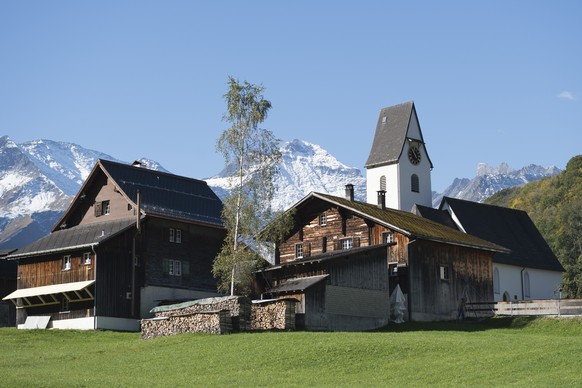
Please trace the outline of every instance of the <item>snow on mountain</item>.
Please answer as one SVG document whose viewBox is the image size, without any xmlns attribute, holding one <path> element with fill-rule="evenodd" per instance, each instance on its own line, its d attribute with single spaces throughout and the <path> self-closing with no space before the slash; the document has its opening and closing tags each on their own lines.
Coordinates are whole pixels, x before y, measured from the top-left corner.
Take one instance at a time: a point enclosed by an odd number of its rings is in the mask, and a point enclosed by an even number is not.
<svg viewBox="0 0 582 388">
<path fill-rule="evenodd" d="M 444 196 L 478 202 L 482 202 L 497 192 L 504 189 L 523 185 L 530 182 L 558 174 L 561 170 L 554 166 L 547 167 L 547 168 L 533 164 L 524 167 L 516 171 L 506 163 L 501 163 L 497 169 L 485 163 L 479 163 L 476 170 L 476 177 L 472 179 L 464 178 L 456 178 L 441 194 L 433 193 L 433 206 L 438 207 L 441 201 Z"/>
<path fill-rule="evenodd" d="M 339 196 L 344 196 L 346 184 L 353 184 L 355 191 L 355 199 L 365 201 L 366 181 L 359 169 L 346 166 L 319 146 L 305 141 L 295 139 L 282 144 L 280 151 L 282 155 L 282 160 L 279 166 L 280 173 L 275 181 L 276 191 L 272 205 L 274 210 L 282 210 L 291 206 L 312 191 L 326 193 Z M 227 167 L 222 172 L 206 181 L 221 199 L 227 195 L 229 187 L 229 179 L 232 175 L 232 168 Z"/>
<path fill-rule="evenodd" d="M 109 155 L 71 143 L 48 140 L 38 140 L 17 144 L 6 135 L 0 138 L 0 248 L 11 248 L 23 246 L 49 233 L 51 228 L 67 208 L 96 163 L 97 159 L 117 160 Z M 143 158 L 139 160 L 144 167 L 162 171 L 167 171 L 156 162 Z"/>
</svg>

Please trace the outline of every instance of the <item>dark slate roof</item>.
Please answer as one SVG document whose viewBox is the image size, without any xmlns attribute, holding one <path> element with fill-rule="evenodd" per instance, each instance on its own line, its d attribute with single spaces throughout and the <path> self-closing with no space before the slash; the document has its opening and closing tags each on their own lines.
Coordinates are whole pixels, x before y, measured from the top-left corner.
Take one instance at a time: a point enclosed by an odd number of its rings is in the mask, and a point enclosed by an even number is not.
<svg viewBox="0 0 582 388">
<path fill-rule="evenodd" d="M 540 269 L 556 271 L 564 271 L 564 269 L 526 212 L 519 210 L 445 197 L 441 203 L 441 209 L 447 203 L 464 230 L 468 233 L 509 248 L 512 252 L 503 254 L 496 254 L 493 260 L 498 263 Z"/>
<path fill-rule="evenodd" d="M 369 219 L 377 223 L 399 232 L 412 238 L 416 238 L 487 250 L 497 252 L 507 252 L 508 250 L 504 247 L 482 239 L 442 225 L 409 212 L 388 208 L 382 209 L 375 205 L 357 201 L 351 201 L 345 198 L 324 194 L 312 192 L 294 206 L 300 214 L 299 209 L 310 202 L 317 201 L 323 201 L 325 206 L 332 204 L 348 210 L 366 219 Z M 324 207 L 318 210 L 318 212 L 323 211 Z"/>
<path fill-rule="evenodd" d="M 452 218 L 449 212 L 445 210 L 442 210 L 417 204 L 415 204 L 413 208 L 412 212 L 424 218 L 437 222 L 441 224 L 452 228 L 458 230 L 458 226 L 457 225 Z"/>
<path fill-rule="evenodd" d="M 396 163 L 399 158 L 406 140 L 409 123 L 414 110 L 414 102 L 407 102 L 405 103 L 381 109 L 379 116 L 372 146 L 368 159 L 365 165 L 366 168 L 387 164 Z M 382 122 L 384 117 L 386 117 L 386 121 Z"/>
<path fill-rule="evenodd" d="M 55 231 L 43 238 L 36 241 L 8 256 L 7 259 L 15 259 L 63 251 L 67 251 L 75 249 L 88 248 L 92 246 L 96 246 L 114 236 L 135 225 L 137 219 L 133 218 L 120 219 L 112 221 L 84 224 L 69 228 Z"/>
<path fill-rule="evenodd" d="M 317 276 L 313 276 L 301 278 L 295 278 L 287 280 L 286 282 L 270 289 L 267 293 L 272 294 L 276 294 L 290 292 L 301 292 L 318 283 L 328 277 L 328 275 L 319 275 Z"/>
<path fill-rule="evenodd" d="M 97 161 L 107 174 L 119 187 L 122 192 L 133 202 L 137 205 L 137 191 L 140 191 L 140 202 L 141 208 L 146 214 L 172 218 L 176 218 L 219 226 L 223 225 L 221 217 L 222 203 L 205 181 L 193 179 L 140 167 L 103 160 Z"/>
</svg>

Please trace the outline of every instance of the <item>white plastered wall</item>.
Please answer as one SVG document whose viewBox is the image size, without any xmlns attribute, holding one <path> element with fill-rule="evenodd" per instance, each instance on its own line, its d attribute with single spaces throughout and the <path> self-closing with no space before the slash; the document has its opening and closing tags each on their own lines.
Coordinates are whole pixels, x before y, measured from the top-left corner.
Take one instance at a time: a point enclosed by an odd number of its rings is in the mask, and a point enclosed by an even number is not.
<svg viewBox="0 0 582 388">
<path fill-rule="evenodd" d="M 562 280 L 562 273 L 560 272 L 520 267 L 497 263 L 493 263 L 493 272 L 496 268 L 499 272 L 499 293 L 496 293 L 494 288 L 494 301 L 503 301 L 504 292 L 508 293 L 511 301 L 526 299 L 554 299 L 559 297 L 559 287 Z M 529 297 L 525 295 L 525 283 L 523 283 L 524 290 L 522 292 L 522 277 L 526 271 L 529 275 L 530 291 Z"/>
</svg>

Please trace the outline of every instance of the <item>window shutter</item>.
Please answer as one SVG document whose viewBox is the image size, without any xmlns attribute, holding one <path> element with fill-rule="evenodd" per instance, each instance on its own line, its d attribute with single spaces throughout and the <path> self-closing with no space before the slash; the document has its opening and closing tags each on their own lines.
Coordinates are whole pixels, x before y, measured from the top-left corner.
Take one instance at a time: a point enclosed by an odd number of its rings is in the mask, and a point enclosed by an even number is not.
<svg viewBox="0 0 582 388">
<path fill-rule="evenodd" d="M 310 242 L 306 242 L 305 244 L 304 242 L 304 248 L 303 256 L 306 257 L 310 257 L 311 255 L 311 244 Z"/>
<path fill-rule="evenodd" d="M 182 261 L 182 275 L 185 276 L 189 276 L 190 274 L 190 262 L 188 261 Z"/>
<path fill-rule="evenodd" d="M 341 241 L 339 240 L 334 240 L 333 243 L 333 249 L 336 250 L 340 250 L 341 248 Z"/>
<path fill-rule="evenodd" d="M 354 237 L 352 241 L 353 247 L 360 247 L 360 238 L 358 237 Z"/>
<path fill-rule="evenodd" d="M 94 206 L 95 216 L 96 217 L 98 217 L 102 215 L 102 203 L 100 202 L 95 202 Z"/>
<path fill-rule="evenodd" d="M 164 274 L 169 274 L 170 270 L 169 265 L 169 259 L 165 258 L 164 258 L 162 262 L 163 269 L 162 267 L 162 269 Z"/>
</svg>

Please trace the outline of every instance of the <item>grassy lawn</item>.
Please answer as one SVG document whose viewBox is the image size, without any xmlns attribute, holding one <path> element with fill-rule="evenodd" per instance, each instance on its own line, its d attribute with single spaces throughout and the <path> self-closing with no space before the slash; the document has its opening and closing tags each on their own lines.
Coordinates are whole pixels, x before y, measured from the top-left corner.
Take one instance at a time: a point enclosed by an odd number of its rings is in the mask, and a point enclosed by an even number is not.
<svg viewBox="0 0 582 388">
<path fill-rule="evenodd" d="M 273 332 L 224 335 L 187 334 L 142 341 L 138 333 L 59 331 L 0 329 L 0 387 L 80 386 L 381 386 L 421 386 L 430 385 L 457 386 L 582 386 L 582 319 L 523 318 L 509 319 L 496 318 L 481 322 L 412 324 L 394 325 L 383 331 L 360 333 Z"/>
</svg>

